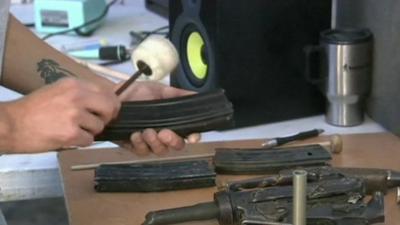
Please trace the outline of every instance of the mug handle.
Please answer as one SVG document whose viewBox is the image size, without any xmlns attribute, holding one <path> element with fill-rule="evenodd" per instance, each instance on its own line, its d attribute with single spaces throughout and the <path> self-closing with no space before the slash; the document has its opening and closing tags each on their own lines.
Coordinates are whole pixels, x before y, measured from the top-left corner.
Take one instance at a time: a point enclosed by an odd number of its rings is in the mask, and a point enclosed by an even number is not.
<svg viewBox="0 0 400 225">
<path fill-rule="evenodd" d="M 321 65 L 316 64 L 314 59 L 313 61 L 311 57 L 315 54 L 319 54 L 318 58 L 321 60 L 321 55 L 324 49 L 322 46 L 319 45 L 315 46 L 309 45 L 304 47 L 305 57 L 305 76 L 306 80 L 312 84 L 316 85 L 320 84 L 323 80 L 323 78 L 321 74 L 312 74 L 312 69 L 310 68 L 317 68 Z"/>
</svg>

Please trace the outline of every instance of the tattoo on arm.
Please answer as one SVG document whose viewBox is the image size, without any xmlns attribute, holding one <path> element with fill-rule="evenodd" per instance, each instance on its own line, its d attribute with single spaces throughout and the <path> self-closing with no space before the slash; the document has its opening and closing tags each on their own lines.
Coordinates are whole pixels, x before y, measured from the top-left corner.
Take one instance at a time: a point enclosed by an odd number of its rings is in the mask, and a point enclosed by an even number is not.
<svg viewBox="0 0 400 225">
<path fill-rule="evenodd" d="M 37 67 L 37 72 L 39 72 L 41 77 L 45 82 L 45 84 L 49 84 L 54 82 L 64 77 L 71 76 L 76 77 L 76 75 L 69 71 L 63 68 L 61 68 L 59 64 L 53 60 L 49 59 L 42 59 L 41 61 L 37 63 L 38 69 Z"/>
</svg>

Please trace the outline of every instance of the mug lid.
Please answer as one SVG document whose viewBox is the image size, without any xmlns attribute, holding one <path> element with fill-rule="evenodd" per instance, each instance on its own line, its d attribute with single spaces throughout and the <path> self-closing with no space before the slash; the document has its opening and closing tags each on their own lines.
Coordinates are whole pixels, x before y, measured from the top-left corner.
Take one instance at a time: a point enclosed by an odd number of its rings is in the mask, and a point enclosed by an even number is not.
<svg viewBox="0 0 400 225">
<path fill-rule="evenodd" d="M 331 29 L 323 31 L 322 31 L 320 35 L 321 41 L 334 44 L 353 44 L 365 42 L 370 41 L 372 38 L 372 34 L 370 30 L 366 29 L 362 28 L 364 29 Z"/>
</svg>

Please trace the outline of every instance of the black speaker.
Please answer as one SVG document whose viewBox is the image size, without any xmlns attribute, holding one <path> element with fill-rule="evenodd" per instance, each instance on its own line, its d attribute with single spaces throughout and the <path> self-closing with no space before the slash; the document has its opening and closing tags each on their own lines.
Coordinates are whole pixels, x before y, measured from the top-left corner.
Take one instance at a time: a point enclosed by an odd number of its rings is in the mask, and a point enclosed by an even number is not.
<svg viewBox="0 0 400 225">
<path fill-rule="evenodd" d="M 306 81 L 304 73 L 305 61 L 304 46 L 311 44 L 318 44 L 319 32 L 330 27 L 331 11 L 331 0 L 169 0 L 169 9 L 170 37 L 180 54 L 180 64 L 171 76 L 171 85 L 200 92 L 204 92 L 219 88 L 225 89 L 227 95 L 234 105 L 236 125 L 239 127 L 314 115 L 322 113 L 324 108 L 324 98 L 318 88 Z"/>
</svg>

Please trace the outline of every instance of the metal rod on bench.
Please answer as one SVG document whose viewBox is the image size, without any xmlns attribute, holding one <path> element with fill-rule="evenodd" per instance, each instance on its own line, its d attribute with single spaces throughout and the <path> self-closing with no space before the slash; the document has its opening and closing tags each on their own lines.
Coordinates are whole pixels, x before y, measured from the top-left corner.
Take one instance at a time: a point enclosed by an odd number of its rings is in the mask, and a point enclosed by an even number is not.
<svg viewBox="0 0 400 225">
<path fill-rule="evenodd" d="M 306 221 L 307 191 L 307 171 L 303 170 L 297 170 L 293 171 L 293 225 L 306 225 Z"/>
</svg>

